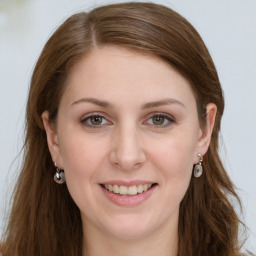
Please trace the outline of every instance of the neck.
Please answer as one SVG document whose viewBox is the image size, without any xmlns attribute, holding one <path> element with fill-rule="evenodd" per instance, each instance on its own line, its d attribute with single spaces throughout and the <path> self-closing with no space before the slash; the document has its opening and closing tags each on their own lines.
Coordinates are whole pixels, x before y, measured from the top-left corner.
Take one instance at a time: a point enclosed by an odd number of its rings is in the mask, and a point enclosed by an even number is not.
<svg viewBox="0 0 256 256">
<path fill-rule="evenodd" d="M 117 237 L 115 237 L 101 231 L 94 227 L 90 227 L 90 225 L 86 225 L 86 230 L 84 227 L 84 243 L 83 256 L 95 256 L 102 255 L 102 251 L 105 255 L 118 256 L 122 255 L 123 256 L 146 255 L 151 256 L 178 256 L 178 224 L 175 225 L 163 225 L 159 230 L 152 232 L 146 236 L 140 238 L 132 239 L 124 239 Z"/>
</svg>

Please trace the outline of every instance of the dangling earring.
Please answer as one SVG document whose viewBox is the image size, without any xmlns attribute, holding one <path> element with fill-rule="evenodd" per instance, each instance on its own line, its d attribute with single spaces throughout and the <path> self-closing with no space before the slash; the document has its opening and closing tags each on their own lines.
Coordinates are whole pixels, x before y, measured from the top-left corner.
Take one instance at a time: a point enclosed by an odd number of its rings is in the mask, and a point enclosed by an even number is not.
<svg viewBox="0 0 256 256">
<path fill-rule="evenodd" d="M 54 164 L 55 168 L 56 166 L 56 171 L 54 175 L 54 181 L 59 184 L 63 184 L 65 181 L 65 175 L 63 171 L 59 169 L 56 162 Z"/>
<path fill-rule="evenodd" d="M 198 155 L 198 159 L 199 163 L 198 164 L 194 166 L 194 177 L 198 178 L 202 175 L 203 171 L 202 164 L 203 160 L 203 156 L 199 153 L 196 155 Z"/>
</svg>

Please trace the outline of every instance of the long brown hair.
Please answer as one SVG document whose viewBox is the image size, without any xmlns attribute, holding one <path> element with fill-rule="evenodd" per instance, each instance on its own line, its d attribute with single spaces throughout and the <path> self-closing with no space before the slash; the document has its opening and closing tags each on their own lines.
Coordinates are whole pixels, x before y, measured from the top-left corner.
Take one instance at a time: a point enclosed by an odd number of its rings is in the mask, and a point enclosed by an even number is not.
<svg viewBox="0 0 256 256">
<path fill-rule="evenodd" d="M 83 238 L 80 211 L 71 198 L 66 185 L 59 186 L 52 180 L 55 171 L 47 145 L 46 136 L 42 122 L 41 115 L 45 110 L 49 111 L 51 122 L 56 119 L 60 99 L 65 88 L 65 82 L 71 68 L 76 63 L 93 49 L 108 44 L 124 47 L 156 56 L 168 63 L 189 80 L 196 98 L 200 124 L 204 127 L 206 118 L 206 105 L 211 102 L 215 104 L 218 109 L 210 146 L 205 156 L 203 165 L 205 172 L 199 179 L 192 178 L 187 192 L 180 205 L 179 230 L 179 245 L 178 256 L 205 256 L 209 255 L 227 256 L 241 255 L 238 238 L 238 230 L 240 221 L 229 199 L 234 198 L 240 203 L 239 199 L 218 155 L 218 139 L 222 114 L 224 109 L 224 101 L 220 82 L 214 64 L 206 47 L 198 33 L 188 21 L 172 10 L 160 5 L 149 3 L 126 3 L 105 6 L 97 8 L 88 13 L 80 13 L 72 16 L 62 24 L 47 42 L 37 63 L 32 77 L 26 112 L 26 135 L 24 147 L 25 154 L 23 166 L 15 190 L 12 209 L 9 222 L 0 251 L 6 256 L 25 256 L 29 255 L 46 256 L 81 256 Z"/>
</svg>

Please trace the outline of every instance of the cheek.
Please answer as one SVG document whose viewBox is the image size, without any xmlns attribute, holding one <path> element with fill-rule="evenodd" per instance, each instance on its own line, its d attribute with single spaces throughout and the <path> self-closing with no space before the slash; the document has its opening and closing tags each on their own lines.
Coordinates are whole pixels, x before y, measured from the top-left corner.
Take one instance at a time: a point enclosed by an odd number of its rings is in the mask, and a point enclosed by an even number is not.
<svg viewBox="0 0 256 256">
<path fill-rule="evenodd" d="M 186 141 L 177 139 L 178 138 L 172 138 L 174 139 L 167 140 L 163 143 L 159 145 L 155 145 L 153 151 L 149 152 L 157 165 L 161 167 L 160 169 L 164 170 L 166 176 L 167 175 L 172 174 L 172 176 L 176 176 L 182 175 L 188 171 L 190 172 L 193 165 L 195 146 L 193 142 Z"/>
<path fill-rule="evenodd" d="M 106 156 L 106 146 L 104 146 L 104 141 L 101 140 L 101 143 L 94 139 L 94 140 L 87 136 L 81 133 L 69 133 L 69 136 L 63 136 L 61 142 L 61 156 L 63 164 L 63 168 L 65 172 L 66 182 L 69 192 L 78 207 L 83 210 L 90 214 L 95 206 L 95 203 L 90 202 L 94 198 L 94 194 L 93 190 L 94 186 L 97 182 L 99 174 L 99 170 L 101 170 L 105 160 Z"/>
<path fill-rule="evenodd" d="M 153 150 L 150 153 L 150 158 L 154 166 L 161 174 L 161 178 L 160 182 L 167 188 L 168 194 L 171 197 L 175 200 L 181 200 L 183 197 L 188 187 L 191 177 L 193 166 L 194 154 L 196 143 L 191 139 L 185 139 L 181 136 L 176 136 L 160 143 L 156 143 Z"/>
<path fill-rule="evenodd" d="M 93 176 L 103 163 L 106 156 L 106 147 L 104 147 L 104 141 L 98 140 L 93 139 L 88 136 L 84 136 L 84 134 L 78 133 L 72 132 L 74 133 L 69 133 L 69 136 L 62 136 L 63 139 L 61 140 L 60 153 L 63 165 L 67 179 L 79 179 L 88 178 L 92 179 Z"/>
</svg>

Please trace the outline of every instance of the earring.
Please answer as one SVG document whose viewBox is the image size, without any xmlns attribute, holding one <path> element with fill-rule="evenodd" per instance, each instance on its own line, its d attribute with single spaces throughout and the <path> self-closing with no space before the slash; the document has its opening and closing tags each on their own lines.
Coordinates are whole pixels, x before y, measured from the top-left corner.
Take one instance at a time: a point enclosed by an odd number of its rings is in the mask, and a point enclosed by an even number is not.
<svg viewBox="0 0 256 256">
<path fill-rule="evenodd" d="M 63 184 L 65 181 L 65 175 L 63 171 L 59 169 L 56 162 L 54 162 L 54 166 L 56 167 L 56 171 L 54 175 L 54 181 L 59 184 Z"/>
<path fill-rule="evenodd" d="M 203 160 L 203 156 L 199 153 L 196 155 L 198 155 L 198 159 L 199 163 L 198 164 L 194 166 L 194 177 L 198 178 L 202 175 L 203 171 L 202 164 Z"/>
</svg>

